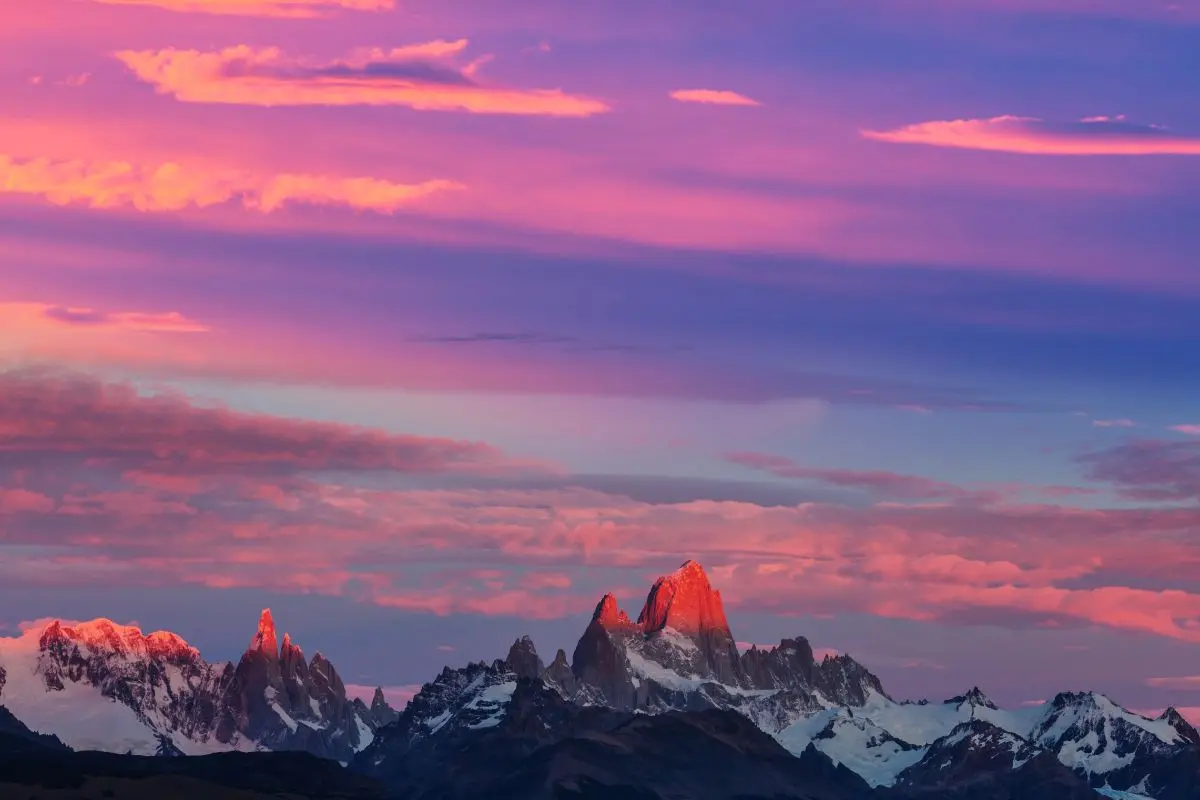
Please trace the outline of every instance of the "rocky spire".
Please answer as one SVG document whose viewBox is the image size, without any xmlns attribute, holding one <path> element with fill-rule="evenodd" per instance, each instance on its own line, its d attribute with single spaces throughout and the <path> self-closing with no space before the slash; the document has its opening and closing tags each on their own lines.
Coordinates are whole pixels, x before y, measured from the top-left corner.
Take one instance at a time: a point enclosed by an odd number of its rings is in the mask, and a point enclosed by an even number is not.
<svg viewBox="0 0 1200 800">
<path fill-rule="evenodd" d="M 526 635 L 516 640 L 512 646 L 505 661 L 509 669 L 520 678 L 535 679 L 540 677 L 544 669 L 544 665 L 538 654 L 531 638 Z"/>
<path fill-rule="evenodd" d="M 569 664 L 564 650 L 559 648 L 554 659 L 545 669 L 541 675 L 544 682 L 557 686 L 565 696 L 572 696 L 576 690 L 577 682 Z"/>
<path fill-rule="evenodd" d="M 713 589 L 702 566 L 694 560 L 688 560 L 674 573 L 659 578 L 652 587 L 637 622 L 644 632 L 651 633 L 669 627 L 682 633 L 692 635 L 707 631 L 720 631 L 729 634 L 729 626 L 723 610 L 720 593 Z"/>
<path fill-rule="evenodd" d="M 279 656 L 279 648 L 277 642 L 275 624 L 270 609 L 266 608 L 261 613 L 258 628 L 249 648 L 251 652 L 261 653 L 276 660 Z"/>
<path fill-rule="evenodd" d="M 637 623 L 639 628 L 647 637 L 668 629 L 676 631 L 695 642 L 702 657 L 699 663 L 692 665 L 696 675 L 713 678 L 726 685 L 741 686 L 747 682 L 738 651 L 727 621 L 719 592 L 713 589 L 702 566 L 694 560 L 688 560 L 674 573 L 659 578 L 651 589 Z"/>
<path fill-rule="evenodd" d="M 591 621 L 607 629 L 629 626 L 633 625 L 626 613 L 620 609 L 616 598 L 613 594 L 609 593 L 604 595 L 597 605 Z"/>
<path fill-rule="evenodd" d="M 286 710 L 294 717 L 307 718 L 315 715 L 310 701 L 309 687 L 311 683 L 308 666 L 301 648 L 293 643 L 289 634 L 285 633 L 279 654 L 280 674 L 284 692 L 287 698 Z"/>
<path fill-rule="evenodd" d="M 376 687 L 371 705 L 369 710 L 378 727 L 382 727 L 394 723 L 399 717 L 399 713 L 391 707 L 387 700 L 381 687 Z"/>
</svg>

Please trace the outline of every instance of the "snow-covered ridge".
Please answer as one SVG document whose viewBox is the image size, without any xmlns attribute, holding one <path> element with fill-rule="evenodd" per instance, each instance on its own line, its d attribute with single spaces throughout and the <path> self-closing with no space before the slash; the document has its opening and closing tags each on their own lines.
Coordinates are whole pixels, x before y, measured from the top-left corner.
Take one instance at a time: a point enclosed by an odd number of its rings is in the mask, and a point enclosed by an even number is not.
<svg viewBox="0 0 1200 800">
<path fill-rule="evenodd" d="M 31 729 L 56 735 L 71 748 L 142 754 L 202 754 L 229 750 L 298 749 L 344 760 L 367 745 L 389 709 L 370 710 L 360 701 L 349 701 L 333 666 L 318 653 L 309 664 L 285 635 L 283 650 L 277 649 L 273 621 L 268 610 L 260 617 L 259 631 L 239 664 L 208 662 L 180 636 L 166 630 L 145 634 L 138 628 L 103 619 L 79 623 L 48 622 L 14 637 L 0 638 L 0 703 Z"/>
<path fill-rule="evenodd" d="M 1013 710 L 1000 709 L 977 690 L 942 703 L 898 703 L 881 694 L 873 694 L 867 703 L 857 708 L 833 708 L 798 721 L 776 735 L 779 742 L 798 756 L 810 743 L 835 761 L 854 770 L 875 786 L 893 786 L 903 771 L 925 759 L 935 745 L 943 750 L 954 746 L 973 735 L 975 748 L 1004 749 L 1012 755 L 1012 767 L 1016 769 L 1035 752 L 1050 751 L 1065 765 L 1080 773 L 1100 776 L 1129 765 L 1137 754 L 1164 750 L 1192 742 L 1194 729 L 1173 725 L 1165 716 L 1154 721 L 1125 709 L 1098 693 L 1062 694 L 1051 704 Z M 967 723 L 982 723 L 993 730 L 989 735 L 973 733 Z"/>
</svg>

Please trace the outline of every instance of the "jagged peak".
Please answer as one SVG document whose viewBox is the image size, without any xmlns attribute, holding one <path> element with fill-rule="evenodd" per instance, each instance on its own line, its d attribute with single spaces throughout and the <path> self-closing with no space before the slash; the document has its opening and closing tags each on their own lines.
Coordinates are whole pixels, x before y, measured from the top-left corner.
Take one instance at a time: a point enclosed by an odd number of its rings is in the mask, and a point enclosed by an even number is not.
<svg viewBox="0 0 1200 800">
<path fill-rule="evenodd" d="M 285 653 L 289 653 L 295 656 L 303 657 L 303 650 L 291 639 L 290 634 L 285 632 L 280 648 L 281 658 Z"/>
<path fill-rule="evenodd" d="M 261 613 L 256 633 L 249 647 L 250 651 L 262 653 L 274 658 L 278 658 L 279 652 L 274 621 L 270 609 L 266 608 Z"/>
<path fill-rule="evenodd" d="M 1181 713 L 1173 706 L 1164 710 L 1157 718 L 1158 720 L 1170 722 L 1185 721 Z"/>
<path fill-rule="evenodd" d="M 1170 725 L 1182 739 L 1193 744 L 1200 745 L 1200 732 L 1174 707 L 1168 707 L 1157 719 Z"/>
<path fill-rule="evenodd" d="M 536 647 L 532 639 L 529 635 L 522 635 L 514 641 L 509 650 L 509 658 L 511 659 L 515 654 L 524 653 L 531 654 L 536 656 L 537 652 Z"/>
<path fill-rule="evenodd" d="M 627 626 L 632 624 L 627 614 L 620 609 L 616 597 L 611 593 L 606 593 L 597 605 L 591 621 L 598 623 L 605 628 Z"/>
<path fill-rule="evenodd" d="M 955 697 L 948 700 L 946 704 L 958 706 L 967 705 L 973 707 L 984 707 L 992 709 L 998 708 L 984 693 L 978 686 L 971 688 L 967 693 Z"/>
<path fill-rule="evenodd" d="M 1057 693 L 1050 705 L 1055 708 L 1060 709 L 1072 706 L 1079 706 L 1091 708 L 1115 708 L 1116 704 L 1106 696 L 1098 692 L 1092 691 L 1071 692 L 1071 691 Z"/>
<path fill-rule="evenodd" d="M 724 613 L 719 591 L 714 590 L 703 567 L 695 560 L 687 560 L 673 573 L 660 577 L 653 585 L 637 621 L 646 633 L 651 633 L 669 627 L 686 634 L 694 634 L 708 630 L 722 630 L 728 633 L 729 627 Z"/>
<path fill-rule="evenodd" d="M 552 662 L 552 665 L 558 665 L 567 666 L 568 664 L 567 656 L 563 648 L 559 648 L 556 653 L 555 657 Z"/>
<path fill-rule="evenodd" d="M 503 663 L 504 667 L 515 673 L 520 677 L 529 678 L 539 677 L 544 667 L 531 637 L 524 635 L 517 639 L 510 648 L 507 656 Z"/>
</svg>

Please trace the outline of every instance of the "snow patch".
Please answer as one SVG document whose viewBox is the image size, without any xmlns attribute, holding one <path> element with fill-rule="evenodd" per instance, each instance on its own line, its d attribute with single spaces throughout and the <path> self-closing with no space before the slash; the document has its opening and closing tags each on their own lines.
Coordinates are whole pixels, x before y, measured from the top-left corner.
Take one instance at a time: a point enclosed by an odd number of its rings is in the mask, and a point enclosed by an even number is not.
<svg viewBox="0 0 1200 800">
<path fill-rule="evenodd" d="M 491 712 L 487 717 L 469 726 L 472 729 L 482 729 L 498 726 L 503 719 L 508 705 L 511 701 L 517 686 L 516 682 L 507 682 L 486 687 L 467 704 L 466 708 L 477 711 Z"/>
</svg>

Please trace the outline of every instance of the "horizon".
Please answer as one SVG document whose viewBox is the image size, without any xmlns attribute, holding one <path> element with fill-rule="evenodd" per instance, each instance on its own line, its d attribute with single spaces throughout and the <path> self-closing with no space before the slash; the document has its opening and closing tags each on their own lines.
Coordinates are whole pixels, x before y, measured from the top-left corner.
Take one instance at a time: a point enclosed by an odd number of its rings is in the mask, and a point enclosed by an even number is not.
<svg viewBox="0 0 1200 800">
<path fill-rule="evenodd" d="M 719 592 L 738 647 L 804 635 L 817 650 L 852 654 L 897 698 L 941 700 L 977 686 L 1006 709 L 1046 701 L 1062 690 L 1095 690 L 1142 714 L 1173 706 L 1200 724 L 1200 232 L 1200 106 L 1194 101 L 1200 1 L 671 0 L 652 6 L 631 0 L 43 0 L 11 4 L 0 37 L 0 376 L 0 637 L 33 620 L 106 618 L 179 633 L 210 661 L 238 660 L 264 607 L 305 650 L 327 654 L 354 690 L 383 685 L 397 699 L 451 665 L 503 657 L 515 637 L 530 634 L 544 660 L 574 647 L 605 592 L 636 610 L 655 579 L 694 557 Z"/>
</svg>

